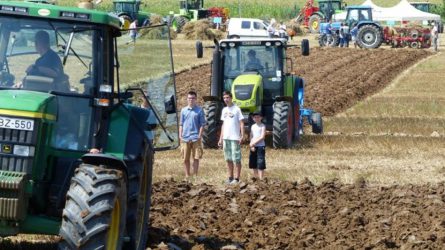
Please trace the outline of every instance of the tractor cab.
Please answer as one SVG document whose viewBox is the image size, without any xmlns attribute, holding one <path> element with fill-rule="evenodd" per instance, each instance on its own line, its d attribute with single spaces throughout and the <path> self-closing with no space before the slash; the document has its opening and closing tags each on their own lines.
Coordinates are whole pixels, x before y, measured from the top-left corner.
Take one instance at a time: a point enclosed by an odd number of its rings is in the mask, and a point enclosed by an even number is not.
<svg viewBox="0 0 445 250">
<path fill-rule="evenodd" d="M 331 20 L 332 16 L 336 13 L 342 10 L 343 10 L 343 5 L 341 0 L 318 0 L 318 6 L 319 10 L 323 15 L 325 20 L 327 21 Z"/>
<path fill-rule="evenodd" d="M 113 2 L 114 12 L 119 13 L 126 13 L 131 19 L 132 20 L 136 19 L 140 8 L 141 1 L 133 0 L 113 0 Z"/>
<path fill-rule="evenodd" d="M 154 150 L 172 149 L 178 146 L 178 126 L 175 105 L 175 86 L 168 25 L 146 28 L 159 30 L 160 38 L 133 46 L 126 45 L 127 38 L 121 36 L 120 21 L 115 15 L 95 10 L 26 2 L 0 1 L 0 200 L 8 200 L 8 204 L 0 203 L 0 237 L 24 233 L 61 235 L 60 249 L 92 248 L 122 249 L 145 249 L 150 204 L 151 176 Z M 86 221 L 80 210 L 88 211 L 90 219 Z M 95 202 L 78 202 L 87 200 Z"/>
<path fill-rule="evenodd" d="M 361 24 L 365 22 L 373 22 L 372 12 L 372 8 L 369 6 L 351 6 L 346 8 L 347 12 L 346 18 L 345 22 L 351 27 L 355 25 L 356 24 Z"/>
<path fill-rule="evenodd" d="M 204 5 L 204 1 L 202 0 L 181 0 L 179 1 L 180 5 L 180 10 L 179 15 L 185 16 L 189 18 L 188 19 L 192 20 L 196 20 L 201 19 L 207 17 L 208 11 L 207 9 L 203 9 Z"/>
<path fill-rule="evenodd" d="M 242 39 L 244 40 L 223 40 L 219 43 L 223 56 L 223 87 L 222 91 L 231 91 L 234 95 L 233 100 L 241 109 L 247 115 L 255 111 L 260 111 L 265 106 L 271 106 L 275 98 L 284 94 L 284 82 L 287 69 L 286 66 L 286 52 L 285 54 L 286 43 L 286 39 L 252 40 Z"/>
</svg>

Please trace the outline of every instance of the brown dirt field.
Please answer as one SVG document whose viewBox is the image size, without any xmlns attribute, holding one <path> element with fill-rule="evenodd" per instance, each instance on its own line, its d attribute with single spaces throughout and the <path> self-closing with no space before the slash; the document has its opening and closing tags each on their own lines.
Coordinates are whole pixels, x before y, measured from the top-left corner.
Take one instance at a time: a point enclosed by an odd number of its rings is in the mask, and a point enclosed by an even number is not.
<svg viewBox="0 0 445 250">
<path fill-rule="evenodd" d="M 288 56 L 294 60 L 294 72 L 304 78 L 306 82 L 305 91 L 305 106 L 320 112 L 325 116 L 330 116 L 347 109 L 366 97 L 375 93 L 387 86 L 395 77 L 419 60 L 426 57 L 432 53 L 425 50 L 393 49 L 378 49 L 374 50 L 331 48 L 317 48 L 311 48 L 311 54 L 306 57 L 301 56 L 299 49 L 288 49 Z M 186 105 L 185 97 L 187 92 L 193 88 L 201 97 L 209 94 L 211 72 L 210 65 L 204 65 L 196 68 L 178 73 L 176 78 L 179 106 Z"/>
<path fill-rule="evenodd" d="M 372 187 L 359 180 L 353 185 L 342 184 L 335 180 L 316 186 L 307 180 L 299 183 L 270 180 L 261 181 L 253 180 L 234 186 L 212 186 L 204 184 L 197 185 L 169 180 L 165 180 L 154 184 L 153 190 L 148 247 L 152 249 L 353 249 L 441 249 L 445 244 L 445 183 L 439 185 Z M 381 90 L 404 70 L 431 53 L 423 50 L 383 49 L 372 50 L 323 48 L 313 48 L 309 57 L 300 57 L 297 48 L 289 51 L 294 58 L 295 72 L 306 79 L 306 106 L 312 108 L 326 116 L 330 116 L 345 110 L 364 98 Z M 177 74 L 178 97 L 184 97 L 188 90 L 195 89 L 200 97 L 209 93 L 210 69 L 208 64 Z M 24 242 L 17 244 L 15 238 L 0 239 L 0 249 L 56 249 L 55 243 Z M 180 100 L 182 106 L 185 100 Z"/>
</svg>

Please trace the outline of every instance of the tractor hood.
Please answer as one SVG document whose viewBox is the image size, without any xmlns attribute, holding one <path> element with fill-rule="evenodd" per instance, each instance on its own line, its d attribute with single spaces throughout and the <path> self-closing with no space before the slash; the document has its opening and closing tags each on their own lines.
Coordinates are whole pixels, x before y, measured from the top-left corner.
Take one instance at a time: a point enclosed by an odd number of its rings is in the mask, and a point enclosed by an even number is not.
<svg viewBox="0 0 445 250">
<path fill-rule="evenodd" d="M 38 92 L 22 90 L 0 90 L 0 115 L 20 117 L 34 118 L 38 118 L 48 120 L 55 120 L 57 112 L 57 104 L 55 96 L 47 93 Z"/>
<path fill-rule="evenodd" d="M 231 91 L 233 95 L 233 102 L 239 107 L 240 107 L 243 112 L 253 112 L 258 109 L 263 95 L 262 90 L 262 83 L 263 79 L 261 75 L 257 74 L 244 74 L 239 76 L 234 80 Z"/>
</svg>

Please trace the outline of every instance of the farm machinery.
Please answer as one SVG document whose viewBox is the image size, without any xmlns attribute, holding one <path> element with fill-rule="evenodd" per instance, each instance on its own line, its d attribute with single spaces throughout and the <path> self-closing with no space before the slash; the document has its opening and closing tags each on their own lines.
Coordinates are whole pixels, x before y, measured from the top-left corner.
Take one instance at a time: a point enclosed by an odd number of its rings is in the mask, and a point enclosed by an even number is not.
<svg viewBox="0 0 445 250">
<path fill-rule="evenodd" d="M 372 8 L 368 6 L 346 6 L 347 13 L 345 22 L 351 29 L 356 26 L 358 30 L 357 34 L 356 41 L 359 47 L 364 48 L 379 48 L 383 41 L 383 29 L 381 25 L 377 22 L 373 21 L 372 14 Z M 331 34 L 325 33 L 327 23 L 322 23 L 320 26 L 320 31 L 319 42 L 320 46 L 337 46 L 339 43 L 339 31 L 341 26 L 341 22 L 331 22 Z"/>
<path fill-rule="evenodd" d="M 138 20 L 138 26 L 145 26 L 149 25 L 150 21 L 150 15 L 148 12 L 144 12 L 140 10 L 141 0 L 113 0 L 113 11 L 121 20 L 123 30 L 124 29 L 128 29 L 130 25 L 134 20 Z"/>
<path fill-rule="evenodd" d="M 214 18 L 221 18 L 221 24 L 224 24 L 229 17 L 229 12 L 228 8 L 218 7 L 212 7 L 208 9 L 204 9 L 204 0 L 179 0 L 180 8 L 179 13 L 174 14 L 173 10 L 170 13 L 171 17 L 171 26 L 177 33 L 181 32 L 183 27 L 187 22 L 196 21 L 201 19 Z"/>
<path fill-rule="evenodd" d="M 121 35 L 120 19 L 108 13 L 95 10 L 19 1 L 0 1 L 0 229 L 0 237 L 24 233 L 61 235 L 58 249 L 145 249 L 149 219 L 153 161 L 154 151 L 177 148 L 178 142 L 174 82 L 172 67 L 170 42 L 169 38 L 153 41 L 151 51 L 157 52 L 142 55 L 129 51 Z M 49 75 L 51 68 L 37 63 L 41 58 L 38 53 L 44 47 L 53 52 L 53 61 L 60 61 L 61 69 Z M 150 79 L 147 89 L 127 88 L 135 76 Z M 148 27 L 159 29 L 168 36 L 168 26 Z M 137 56 L 139 65 L 127 64 Z M 136 68 L 131 74 L 119 69 Z M 142 102 L 146 104 L 143 109 L 138 103 Z"/>
<path fill-rule="evenodd" d="M 356 42 L 360 48 L 379 48 L 383 42 L 390 44 L 394 47 L 404 47 L 408 46 L 412 48 L 426 48 L 430 47 L 430 29 L 418 28 L 384 27 L 377 22 L 373 21 L 372 12 L 372 8 L 368 6 L 350 6 L 346 7 L 347 13 L 345 22 L 349 27 L 351 31 L 354 26 L 358 28 Z M 341 22 L 331 22 L 331 34 L 327 34 L 325 31 L 327 23 L 321 23 L 319 42 L 320 46 L 338 46 L 339 42 L 339 33 L 341 25 Z"/>
<path fill-rule="evenodd" d="M 322 133 L 323 129 L 321 114 L 310 109 L 304 108 L 304 80 L 292 73 L 294 63 L 285 55 L 288 47 L 287 40 L 283 38 L 272 38 L 250 39 L 241 39 L 227 39 L 216 42 L 213 54 L 211 87 L 210 96 L 204 96 L 204 110 L 207 122 L 203 132 L 203 143 L 205 147 L 216 148 L 222 125 L 220 119 L 223 103 L 223 91 L 230 91 L 233 95 L 233 101 L 241 110 L 244 116 L 245 128 L 247 132 L 253 122 L 250 114 L 256 111 L 262 113 L 268 136 L 272 134 L 273 148 L 289 148 L 303 131 L 303 122 L 305 118 L 312 127 L 312 133 Z M 252 68 L 245 66 L 248 61 L 248 54 L 254 51 L 258 59 L 263 63 L 261 68 Z M 309 55 L 309 40 L 303 40 L 301 48 L 303 55 Z M 198 57 L 202 57 L 202 44 L 197 42 Z"/>
<path fill-rule="evenodd" d="M 301 9 L 296 19 L 296 23 L 302 23 L 306 27 L 308 27 L 311 33 L 318 33 L 320 23 L 325 22 L 329 22 L 334 14 L 344 9 L 343 4 L 341 0 L 318 0 L 318 7 L 314 5 L 314 0 L 307 0 L 306 4 Z"/>
</svg>

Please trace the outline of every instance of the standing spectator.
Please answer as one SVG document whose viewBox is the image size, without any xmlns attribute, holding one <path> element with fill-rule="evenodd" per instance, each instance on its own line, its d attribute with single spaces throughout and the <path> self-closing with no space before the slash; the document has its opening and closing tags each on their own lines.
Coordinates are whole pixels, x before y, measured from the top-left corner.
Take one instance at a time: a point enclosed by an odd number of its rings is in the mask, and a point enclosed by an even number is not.
<svg viewBox="0 0 445 250">
<path fill-rule="evenodd" d="M 357 24 L 354 24 L 354 25 L 350 32 L 351 36 L 351 39 L 354 45 L 354 48 L 357 48 L 357 39 L 358 29 Z"/>
<path fill-rule="evenodd" d="M 228 184 L 236 184 L 239 182 L 241 170 L 241 150 L 240 145 L 244 137 L 244 127 L 243 116 L 241 112 L 240 108 L 233 104 L 232 99 L 232 94 L 228 91 L 224 91 L 223 95 L 223 99 L 226 105 L 222 111 L 221 119 L 223 122 L 220 138 L 218 142 L 218 146 L 223 145 L 224 153 L 224 157 L 226 161 L 227 165 L 228 173 L 228 180 L 225 182 Z M 234 174 L 234 163 L 236 168 L 236 172 Z"/>
<path fill-rule="evenodd" d="M 129 34 L 131 39 L 131 43 L 132 41 L 134 45 L 135 44 L 138 33 L 137 28 L 137 19 L 136 19 L 130 24 L 129 29 L 130 29 Z"/>
<path fill-rule="evenodd" d="M 432 24 L 433 26 L 431 30 L 431 34 L 432 44 L 433 49 L 436 53 L 438 50 L 438 26 L 436 22 L 433 22 Z"/>
<path fill-rule="evenodd" d="M 332 20 L 330 20 L 326 25 L 324 31 L 324 32 L 326 35 L 328 44 L 332 43 Z"/>
<path fill-rule="evenodd" d="M 270 38 L 274 37 L 275 33 L 275 28 L 274 26 L 276 21 L 274 21 L 276 20 L 272 18 L 269 25 L 268 24 L 267 30 Z"/>
<path fill-rule="evenodd" d="M 197 106 L 197 94 L 193 91 L 189 91 L 187 97 L 188 105 L 181 110 L 180 120 L 179 135 L 181 142 L 181 150 L 184 163 L 185 177 L 188 178 L 192 175 L 198 176 L 199 161 L 202 157 L 203 153 L 201 139 L 202 137 L 203 127 L 206 123 L 204 113 L 201 107 Z M 190 172 L 190 157 L 193 157 L 193 168 L 192 172 Z"/>
<path fill-rule="evenodd" d="M 264 170 L 266 169 L 265 152 L 265 144 L 266 128 L 262 121 L 262 116 L 260 112 L 253 112 L 252 116 L 255 123 L 251 126 L 250 139 L 250 147 L 249 164 L 249 168 L 254 170 L 253 171 L 254 176 L 262 180 L 264 176 Z"/>
<path fill-rule="evenodd" d="M 287 27 L 282 20 L 279 27 L 279 34 L 280 38 L 286 38 L 287 34 Z"/>
<path fill-rule="evenodd" d="M 340 47 L 349 47 L 349 26 L 345 24 L 347 23 L 342 22 L 341 25 L 339 32 L 340 38 Z"/>
</svg>

